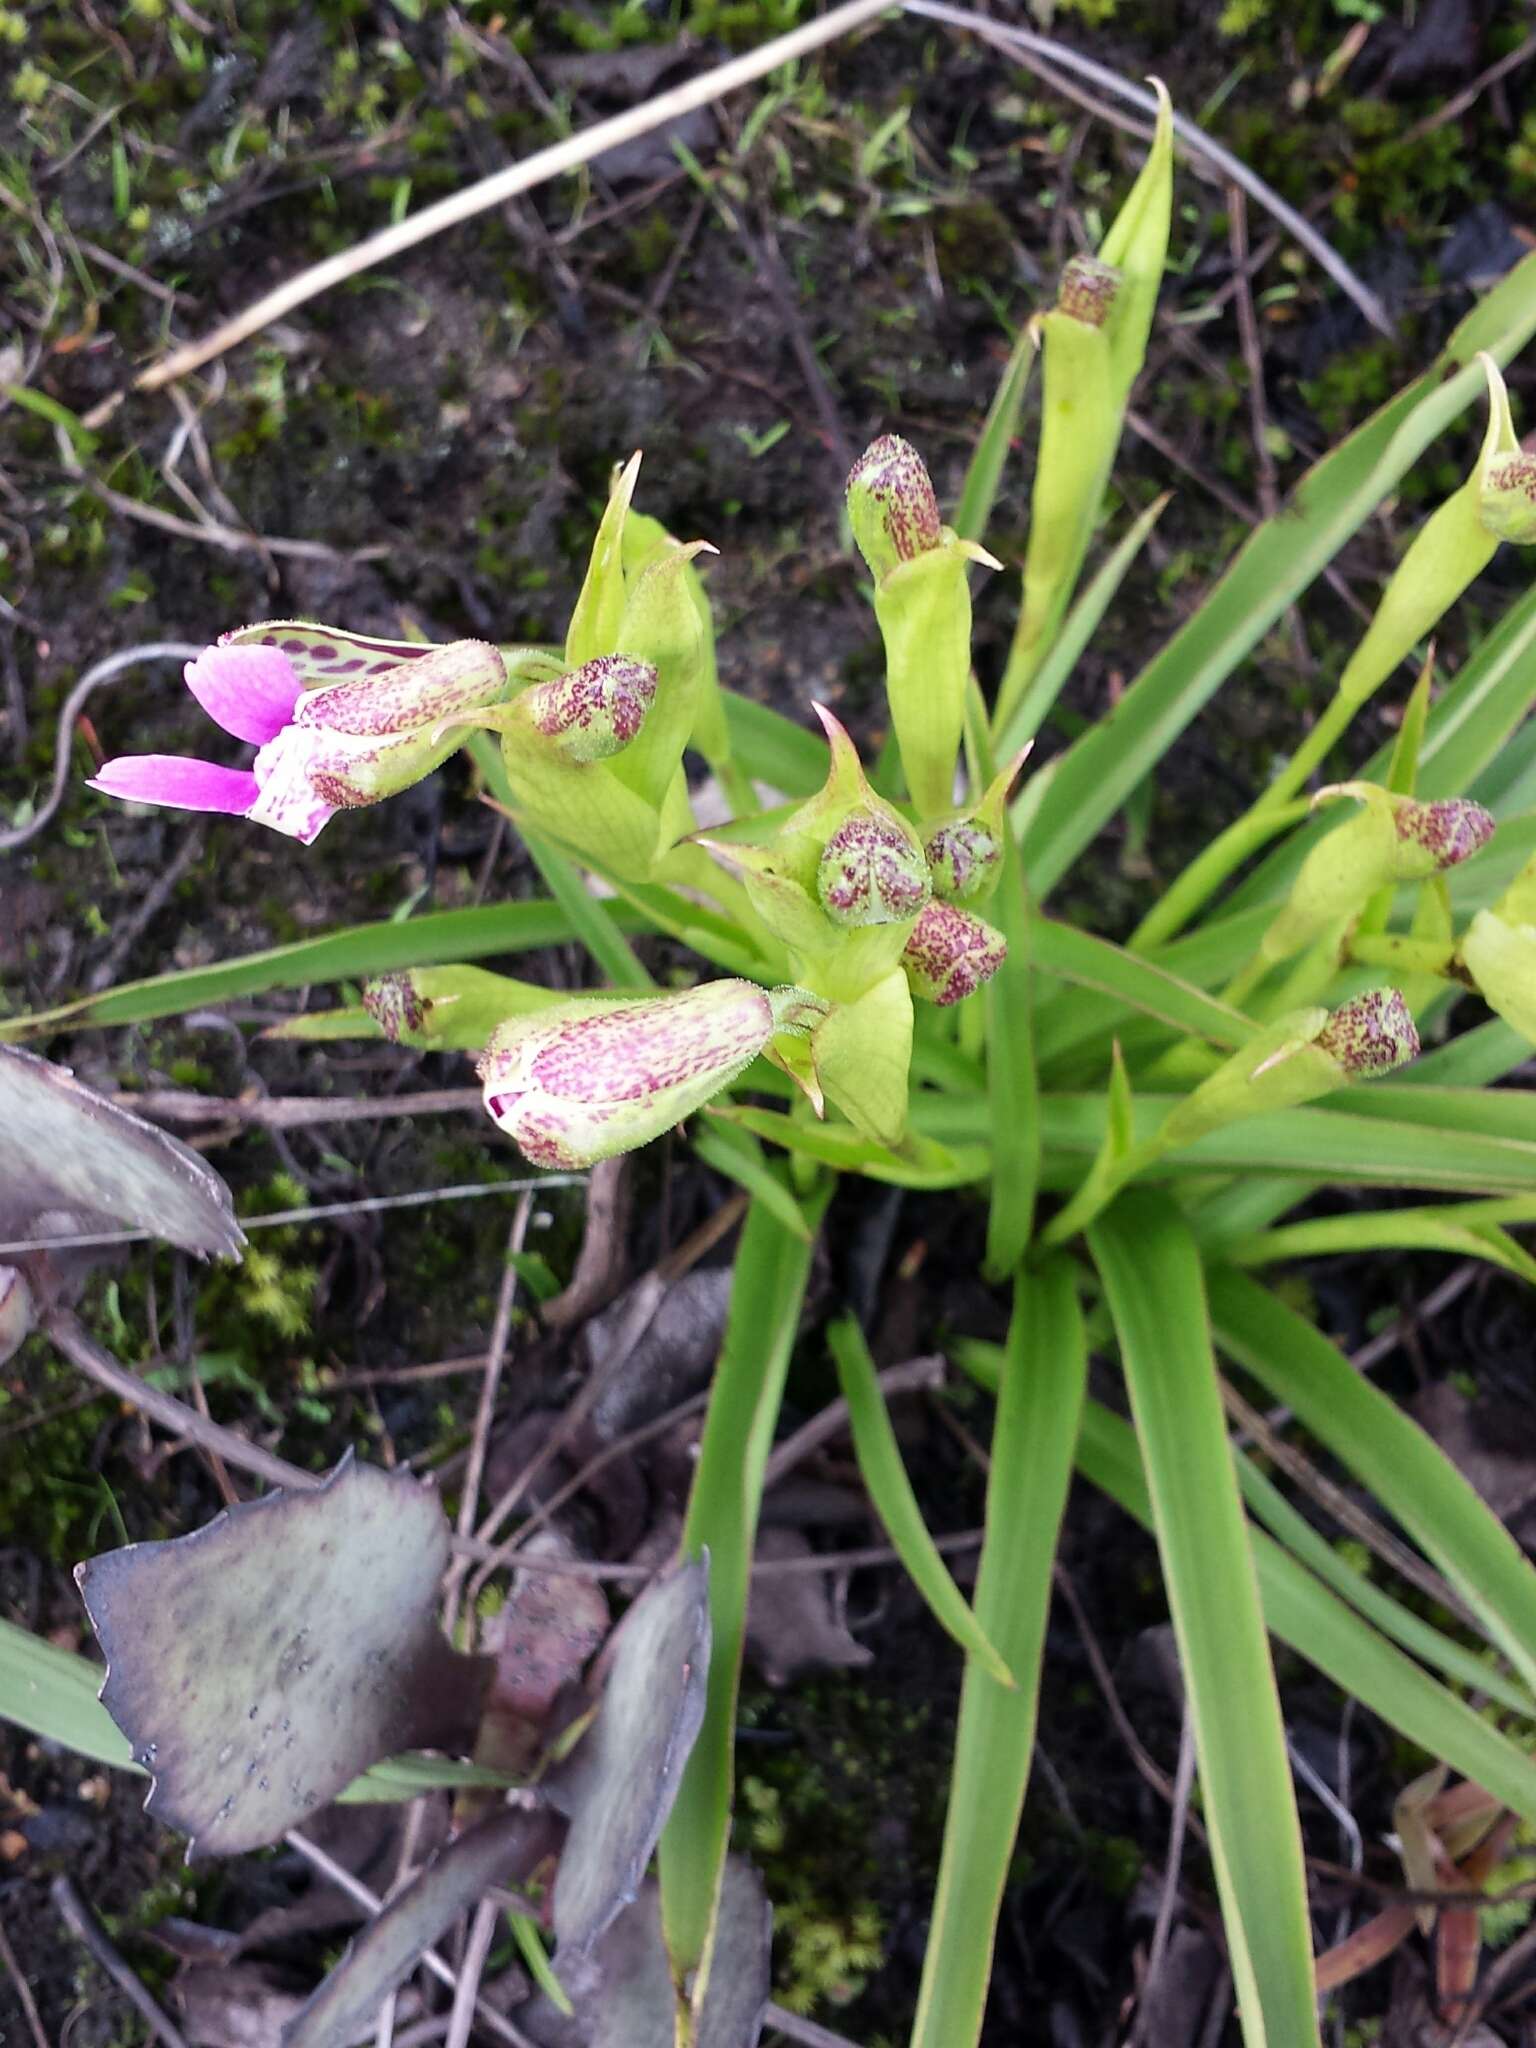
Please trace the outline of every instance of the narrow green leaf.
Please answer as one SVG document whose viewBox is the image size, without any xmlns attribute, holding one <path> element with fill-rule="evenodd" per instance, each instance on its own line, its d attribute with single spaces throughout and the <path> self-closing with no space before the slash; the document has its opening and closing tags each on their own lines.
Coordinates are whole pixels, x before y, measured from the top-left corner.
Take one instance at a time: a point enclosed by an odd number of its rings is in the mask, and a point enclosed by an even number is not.
<svg viewBox="0 0 1536 2048">
<path fill-rule="evenodd" d="M 1510 1535 L 1454 1465 L 1394 1401 L 1355 1370 L 1327 1338 L 1246 1275 L 1224 1269 L 1211 1277 L 1211 1308 L 1219 1345 L 1248 1370 L 1365 1484 L 1434 1562 L 1532 1689 L 1536 1688 L 1536 1573 Z"/>
<path fill-rule="evenodd" d="M 1013 1852 L 1034 1747 L 1041 1663 L 1049 1611 L 1052 1566 L 1086 1385 L 1086 1346 L 1073 1269 L 1059 1258 L 1018 1281 L 992 1446 L 984 1544 L 978 1568 L 976 1618 L 1019 1682 L 1003 1687 L 977 1658 L 967 1660 L 944 1839 L 911 2048 L 973 2048 L 980 2036 L 999 1909 Z"/>
<path fill-rule="evenodd" d="M 683 1536 L 684 1556 L 709 1556 L 712 1647 L 704 1722 L 688 1761 L 659 1852 L 664 1928 L 677 1982 L 698 1966 L 709 1944 L 729 1836 L 734 1771 L 733 1743 L 747 1600 L 765 1463 L 775 1430 L 810 1267 L 812 1244 L 784 1226 L 766 1206 L 756 1201 L 750 1206 L 737 1257 L 725 1335 L 705 1422 Z M 830 1192 L 830 1183 L 806 1204 L 810 1225 L 817 1225 Z"/>
<path fill-rule="evenodd" d="M 844 1172 L 855 1172 L 891 1185 L 932 1190 L 969 1185 L 988 1176 L 988 1154 L 978 1145 L 950 1147 L 910 1133 L 899 1153 L 862 1138 L 850 1125 L 835 1123 L 802 1123 L 785 1114 L 744 1105 L 716 1106 L 710 1113 L 799 1155 Z"/>
<path fill-rule="evenodd" d="M 991 917 L 1007 941 L 1008 956 L 985 990 L 987 1029 L 987 1104 L 991 1120 L 993 1167 L 988 1210 L 985 1273 L 996 1283 L 1017 1267 L 1032 1234 L 1040 1163 L 1038 1088 L 1033 1039 L 1033 997 L 1031 963 L 1033 920 L 1016 842 L 1006 834 L 1003 876 L 991 908 Z"/>
<path fill-rule="evenodd" d="M 989 524 L 1039 345 L 1032 325 L 1026 324 L 1016 339 L 969 464 L 952 527 L 961 538 L 981 542 Z"/>
<path fill-rule="evenodd" d="M 790 798 L 807 798 L 823 785 L 827 772 L 827 751 L 824 739 L 754 700 L 725 689 L 722 694 L 733 751 L 751 777 Z"/>
<path fill-rule="evenodd" d="M 861 1329 L 852 1315 L 832 1323 L 827 1334 L 847 1406 L 857 1463 L 870 1500 L 900 1560 L 940 1626 L 1000 1684 L 1013 1687 L 1013 1676 L 977 1621 L 929 1533 L 905 1469 L 874 1365 Z"/>
<path fill-rule="evenodd" d="M 1309 471 L 1281 512 L 1256 530 L 1204 604 L 1143 671 L 1115 708 L 1063 756 L 1023 839 L 1026 866 L 1035 890 L 1045 896 L 1213 694 L 1439 434 L 1465 409 L 1483 385 L 1479 348 L 1506 362 L 1536 328 L 1536 257 L 1529 257 L 1483 299 L 1424 374 Z M 1427 749 L 1423 789 L 1430 788 Z"/>
<path fill-rule="evenodd" d="M 1224 1258 L 1239 1267 L 1254 1267 L 1286 1260 L 1386 1249 L 1434 1251 L 1487 1260 L 1536 1286 L 1536 1261 L 1502 1229 L 1503 1222 L 1536 1223 L 1536 1197 L 1489 1203 L 1469 1203 L 1442 1207 L 1350 1212 L 1242 1235 L 1224 1242 Z"/>
<path fill-rule="evenodd" d="M 281 988 L 331 983 L 412 967 L 467 961 L 503 953 L 516 953 L 571 940 L 575 935 L 567 915 L 551 902 L 527 902 L 430 913 L 398 923 L 385 920 L 197 968 L 128 983 L 30 1016 L 0 1021 L 0 1042 L 21 1042 L 59 1031 L 148 1021 Z M 625 931 L 645 930 L 645 921 L 621 905 L 612 913 Z"/>
<path fill-rule="evenodd" d="M 791 1190 L 763 1157 L 758 1144 L 749 1132 L 724 1117 L 698 1119 L 691 1128 L 691 1144 L 696 1155 L 759 1200 L 788 1232 L 809 1242 L 813 1234 Z"/>
<path fill-rule="evenodd" d="M 1252 1541 L 1267 1623 L 1274 1634 L 1323 1672 L 1340 1688 L 1424 1750 L 1481 1784 L 1522 1817 L 1536 1821 L 1536 1763 L 1462 1699 L 1435 1680 L 1334 1595 L 1262 1530 L 1253 1530 Z M 1149 1529 L 1154 1519 L 1133 1430 L 1122 1419 L 1090 1400 L 1085 1407 L 1078 1454 L 1079 1470 Z"/>
<path fill-rule="evenodd" d="M 1244 2040 L 1253 2048 L 1308 2048 L 1319 2041 L 1302 1843 L 1259 1589 L 1216 1380 L 1198 1253 L 1186 1226 L 1162 1201 L 1125 1196 L 1090 1227 L 1089 1238 L 1114 1321 L 1145 1466 L 1196 1748 L 1202 1796 Z"/>
</svg>

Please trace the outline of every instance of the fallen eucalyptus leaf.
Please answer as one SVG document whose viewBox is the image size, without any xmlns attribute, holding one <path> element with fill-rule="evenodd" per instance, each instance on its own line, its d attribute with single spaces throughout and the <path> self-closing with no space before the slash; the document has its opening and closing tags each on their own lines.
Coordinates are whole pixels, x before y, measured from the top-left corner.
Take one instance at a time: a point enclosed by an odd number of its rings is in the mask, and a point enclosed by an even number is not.
<svg viewBox="0 0 1536 2048">
<path fill-rule="evenodd" d="M 0 1184 L 0 1242 L 26 1241 L 41 1216 L 49 1217 L 47 1235 L 87 1235 L 116 1227 L 142 1230 L 198 1254 L 234 1257 L 244 1243 L 224 1182 L 192 1150 L 78 1082 L 68 1070 L 13 1047 L 0 1047 L 0 1128 L 5 1134 L 5 1172 Z"/>
<path fill-rule="evenodd" d="M 675 1797 L 680 1777 L 703 1717 L 710 1642 L 707 1562 L 700 1560 L 681 1565 L 652 1583 L 625 1615 L 601 1660 L 606 1679 L 594 1724 L 547 1782 L 551 1797 L 572 1822 L 553 1889 L 553 1923 L 561 1956 L 590 1948 L 634 1897 Z"/>
<path fill-rule="evenodd" d="M 465 1912 L 494 1884 L 513 1884 L 527 1877 L 551 1851 L 556 1839 L 556 1824 L 547 1812 L 526 1809 L 501 1812 L 460 1836 L 385 1906 L 347 1951 L 342 1960 L 283 2031 L 283 2048 L 337 2048 L 370 2030 L 382 2004 L 461 1913 Z"/>
<path fill-rule="evenodd" d="M 587 2048 L 672 2048 L 676 2035 L 676 2001 L 660 1921 L 659 1891 L 649 1884 L 610 1927 L 591 1956 L 577 1962 L 570 1987 L 587 2034 Z M 731 1857 L 724 1871 L 713 1948 L 691 2039 L 694 2048 L 757 2048 L 770 1993 L 772 1915 L 758 1874 L 747 1862 Z"/>
<path fill-rule="evenodd" d="M 187 1856 L 234 1853 L 273 1842 L 378 1760 L 415 1745 L 464 1750 L 472 1741 L 487 1667 L 450 1649 L 437 1629 L 433 1612 L 450 1539 L 439 1498 L 415 1479 L 356 1464 L 349 1453 L 315 1491 L 274 1494 L 230 1510 L 186 1538 L 128 1546 L 78 1565 L 75 1575 L 109 1667 L 99 1698 L 155 1780 L 145 1810 L 192 1836 Z"/>
</svg>

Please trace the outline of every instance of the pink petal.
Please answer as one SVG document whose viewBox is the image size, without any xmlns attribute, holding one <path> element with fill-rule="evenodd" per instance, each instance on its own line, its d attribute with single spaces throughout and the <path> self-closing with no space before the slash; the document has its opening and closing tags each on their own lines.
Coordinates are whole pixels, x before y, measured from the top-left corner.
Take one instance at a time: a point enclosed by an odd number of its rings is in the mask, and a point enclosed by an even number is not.
<svg viewBox="0 0 1536 2048">
<path fill-rule="evenodd" d="M 339 806 L 321 796 L 309 774 L 315 755 L 315 734 L 295 724 L 259 751 L 254 766 L 260 791 L 249 812 L 253 820 L 310 845 Z"/>
<path fill-rule="evenodd" d="M 290 721 L 301 690 L 300 677 L 289 658 L 276 648 L 261 646 L 229 646 L 221 644 L 206 648 L 184 671 L 186 684 L 203 709 L 224 729 L 236 737 L 260 746 L 272 740 Z"/>
<path fill-rule="evenodd" d="M 129 801 L 160 804 L 180 808 L 244 815 L 256 801 L 259 786 L 254 774 L 186 757 L 163 755 L 120 757 L 106 762 L 87 785 L 108 795 Z"/>
</svg>

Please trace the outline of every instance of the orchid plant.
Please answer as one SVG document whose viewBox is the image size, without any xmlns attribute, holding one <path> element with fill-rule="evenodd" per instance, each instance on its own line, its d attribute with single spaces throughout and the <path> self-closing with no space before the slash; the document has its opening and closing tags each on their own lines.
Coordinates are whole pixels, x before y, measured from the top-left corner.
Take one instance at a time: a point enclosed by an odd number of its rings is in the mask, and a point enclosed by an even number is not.
<svg viewBox="0 0 1536 2048">
<path fill-rule="evenodd" d="M 486 792 L 518 825 L 555 898 L 398 923 L 126 987 L 1 1027 L 0 1039 L 166 1016 L 231 992 L 362 978 L 360 1000 L 280 1027 L 287 1037 L 369 1035 L 478 1058 L 487 1114 L 536 1167 L 577 1168 L 647 1144 L 688 1119 L 701 1156 L 751 1195 L 682 1543 L 681 1573 L 636 1606 L 575 1768 L 601 1795 L 540 1803 L 559 1731 L 522 1731 L 511 1772 L 548 1826 L 518 1837 L 519 1879 L 552 1883 L 555 1967 L 591 1990 L 595 1934 L 629 1898 L 655 2039 L 697 2048 L 749 2048 L 760 2030 L 761 1900 L 728 1856 L 736 1695 L 757 1511 L 819 1226 L 845 1175 L 976 1201 L 987 1278 L 1014 1291 L 1007 1344 L 954 1333 L 952 1361 L 997 1398 L 984 1548 L 968 1599 L 924 1528 L 861 1329 L 844 1317 L 828 1333 L 870 1502 L 965 1668 L 950 1807 L 912 2048 L 970 2048 L 980 2039 L 994 1934 L 1029 1776 L 1056 1537 L 1073 1469 L 1154 1532 L 1167 1586 L 1241 2025 L 1250 2048 L 1317 2048 L 1313 1929 L 1271 1635 L 1502 1809 L 1536 1821 L 1536 1573 L 1451 1461 L 1306 1318 L 1251 1276 L 1269 1265 L 1393 1246 L 1456 1252 L 1536 1283 L 1518 1226 L 1536 1224 L 1536 1094 L 1503 1083 L 1536 1045 L 1536 590 L 1521 592 L 1448 680 L 1428 640 L 1501 548 L 1536 542 L 1536 488 L 1501 371 L 1536 331 L 1536 257 L 1488 292 L 1420 377 L 1311 471 L 1104 718 L 1020 784 L 1024 758 L 1162 509 L 1154 502 L 1088 566 L 1166 263 L 1174 179 L 1167 100 L 1146 166 L 1093 258 L 1076 258 L 1016 348 L 949 523 L 918 451 L 883 432 L 852 468 L 845 506 L 883 645 L 891 746 L 872 769 L 827 708 L 815 733 L 720 686 L 701 541 L 680 541 L 636 505 L 638 455 L 617 470 L 562 646 L 418 645 L 291 621 L 238 628 L 188 666 L 187 685 L 214 721 L 257 752 L 249 769 L 155 756 L 108 761 L 93 784 L 111 796 L 233 813 L 309 844 L 337 811 L 389 798 L 466 747 Z M 1467 480 L 1414 533 L 1320 716 L 1251 805 L 1159 892 L 1124 944 L 1050 916 L 1044 902 L 1176 740 L 1429 448 L 1487 394 L 1487 426 Z M 1226 1429 L 1224 1369 L 1282 1405 L 1369 1490 L 1455 1593 L 1458 1615 L 1424 1613 L 1338 1553 Z M 1042 412 L 1018 625 L 1002 674 L 979 678 L 971 657 L 971 579 L 1004 567 L 981 545 L 1037 357 Z M 573 998 L 474 964 L 575 937 L 607 982 Z M 323 2012 L 355 2023 L 388 1974 L 365 1938 Z M 471 1829 L 433 1897 L 439 1928 L 483 1880 Z M 623 1783 L 646 1795 L 591 1884 L 590 1847 Z M 1127 1414 L 1086 1396 L 1088 1345 L 1119 1357 Z M 0 1276 L 4 1345 L 46 1276 L 25 1265 Z M 45 1725 L 10 1647 L 0 1659 L 0 1709 Z M 664 936 L 681 985 L 658 992 L 629 936 Z M 482 1731 L 465 1750 L 489 1784 L 514 1755 Z M 126 1729 L 166 1719 L 150 1659 Z M 1361 713 L 1395 692 L 1387 744 L 1361 745 Z M 702 826 L 698 761 L 735 816 Z M 668 1703 L 638 1749 L 623 1749 L 648 1694 Z M 86 1593 L 140 1583 L 95 1561 Z M 174 1585 L 192 1584 L 193 1556 L 169 1544 Z M 177 1767 L 196 1781 L 208 1758 L 180 1744 Z M 1312 1197 L 1342 1186 L 1358 1199 L 1319 1211 Z M 1381 1187 L 1429 1197 L 1368 1207 Z M 636 1892 L 654 1846 L 660 1890 Z M 101 1598 L 107 1637 L 133 1634 Z"/>
</svg>

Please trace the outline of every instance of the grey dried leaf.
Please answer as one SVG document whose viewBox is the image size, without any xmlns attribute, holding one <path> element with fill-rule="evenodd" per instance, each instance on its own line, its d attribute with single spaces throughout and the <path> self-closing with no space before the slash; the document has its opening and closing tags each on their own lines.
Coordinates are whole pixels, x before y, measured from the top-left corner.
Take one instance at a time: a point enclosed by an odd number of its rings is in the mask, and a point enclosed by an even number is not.
<svg viewBox="0 0 1536 2048">
<path fill-rule="evenodd" d="M 75 1574 L 109 1668 L 100 1698 L 155 1781 L 145 1810 L 193 1837 L 187 1855 L 232 1854 L 275 1841 L 374 1763 L 414 1745 L 466 1750 L 473 1738 L 487 1666 L 448 1648 L 433 1616 L 450 1537 L 437 1494 L 406 1474 L 388 1474 L 353 1462 L 350 1452 L 316 1491 L 274 1494 L 231 1510 L 188 1537 L 128 1546 L 78 1565 Z"/>
<path fill-rule="evenodd" d="M 684 1765 L 703 1718 L 710 1643 L 707 1564 L 695 1560 L 654 1581 L 628 1611 L 605 1652 L 606 1681 L 594 1724 L 548 1783 L 550 1795 L 572 1822 L 553 1889 L 553 1923 L 562 1956 L 588 1950 L 635 1895 L 673 1802 Z"/>
<path fill-rule="evenodd" d="M 546 1811 L 526 1810 L 503 1811 L 461 1835 L 383 1908 L 282 2034 L 283 2048 L 333 2048 L 370 2035 L 381 2005 L 457 1918 L 475 1904 L 492 1885 L 520 1883 L 554 1847 L 557 1825 Z"/>
<path fill-rule="evenodd" d="M 797 1671 L 808 1668 L 860 1668 L 871 1662 L 873 1653 L 853 1636 L 833 1613 L 827 1573 L 809 1571 L 756 1576 L 752 1582 L 747 1621 L 747 1650 L 770 1685 L 787 1684 Z M 759 1562 L 811 1558 L 813 1547 L 799 1531 L 769 1527 L 759 1533 L 755 1555 Z"/>
<path fill-rule="evenodd" d="M 676 2003 L 660 1921 L 659 1892 L 649 1884 L 602 1938 L 594 1954 L 576 1969 L 577 1982 L 568 1986 L 587 2030 L 587 2048 L 674 2048 Z M 770 1993 L 772 1916 L 759 1876 L 747 1862 L 732 1857 L 724 1872 L 714 1945 L 692 2038 L 695 2048 L 757 2048 Z"/>
<path fill-rule="evenodd" d="M 111 1228 L 141 1229 L 192 1252 L 235 1257 L 244 1243 L 225 1183 L 192 1150 L 78 1082 L 68 1070 L 13 1047 L 0 1046 L 0 1129 L 5 1135 L 3 1176 L 0 1180 L 0 1242 L 26 1240 L 39 1216 L 64 1212 L 80 1236 Z"/>
</svg>

